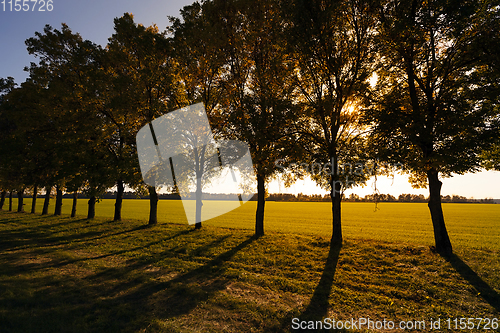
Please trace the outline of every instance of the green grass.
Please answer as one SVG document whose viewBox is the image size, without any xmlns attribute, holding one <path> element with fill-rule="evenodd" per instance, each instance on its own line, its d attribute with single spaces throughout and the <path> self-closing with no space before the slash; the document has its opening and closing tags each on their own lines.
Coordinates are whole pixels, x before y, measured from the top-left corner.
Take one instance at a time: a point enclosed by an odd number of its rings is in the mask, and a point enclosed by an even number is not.
<svg viewBox="0 0 500 333">
<path fill-rule="evenodd" d="M 316 321 L 326 317 L 338 319 L 369 317 L 374 320 L 422 320 L 470 317 L 500 318 L 500 253 L 498 249 L 476 248 L 455 245 L 455 255 L 447 259 L 432 252 L 417 239 L 410 243 L 362 239 L 365 233 L 350 237 L 360 227 L 355 224 L 347 234 L 342 248 L 329 247 L 330 232 L 313 234 L 314 228 L 295 229 L 295 233 L 270 231 L 262 238 L 254 239 L 251 230 L 224 228 L 206 223 L 201 231 L 192 231 L 192 227 L 180 224 L 162 223 L 149 229 L 143 220 L 128 219 L 121 222 L 113 222 L 108 218 L 86 219 L 0 212 L 0 332 L 290 332 L 293 317 Z M 291 214 L 290 207 L 311 207 L 299 217 L 312 224 L 309 214 L 318 215 L 320 205 L 298 206 L 274 203 L 267 208 L 276 206 L 276 226 L 287 226 L 287 219 L 279 214 Z M 402 204 L 400 214 L 406 210 Z M 454 329 L 446 332 L 462 332 Z"/>
<path fill-rule="evenodd" d="M 433 230 L 429 211 L 425 203 L 380 203 L 376 211 L 374 203 L 342 203 L 343 234 L 349 238 L 357 238 L 425 245 L 432 245 L 434 241 Z M 457 204 L 449 203 L 443 205 L 447 228 L 453 245 L 500 250 L 500 205 L 488 204 Z M 331 204 L 326 202 L 267 202 L 265 213 L 265 230 L 296 234 L 295 233 L 326 236 L 331 234 Z M 205 222 L 205 225 L 254 230 L 256 202 L 249 202 L 235 210 Z M 160 223 L 169 223 L 188 224 L 181 201 L 159 200 L 158 219 Z M 123 218 L 147 220 L 149 214 L 149 200 L 124 200 L 122 214 Z M 112 218 L 114 213 L 114 200 L 108 199 L 97 204 L 96 211 L 97 216 Z M 77 213 L 86 216 L 87 200 L 79 199 Z M 70 214 L 71 200 L 65 198 L 63 205 L 63 214 Z M 37 211 L 41 211 L 42 200 L 39 199 Z M 26 209 L 30 208 L 31 200 L 26 199 Z M 52 200 L 51 210 L 55 207 Z M 209 201 L 204 208 L 210 205 Z"/>
</svg>

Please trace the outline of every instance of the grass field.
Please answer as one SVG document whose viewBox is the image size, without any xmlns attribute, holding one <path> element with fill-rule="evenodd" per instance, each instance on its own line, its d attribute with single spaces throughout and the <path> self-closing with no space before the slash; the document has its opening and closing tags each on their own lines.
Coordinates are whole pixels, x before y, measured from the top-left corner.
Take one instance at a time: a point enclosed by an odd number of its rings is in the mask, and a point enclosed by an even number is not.
<svg viewBox="0 0 500 333">
<path fill-rule="evenodd" d="M 429 211 L 425 203 L 380 203 L 376 211 L 374 203 L 342 203 L 343 232 L 345 237 L 427 245 L 434 244 L 433 231 Z M 446 223 L 452 243 L 456 246 L 500 250 L 500 205 L 488 204 L 450 204 L 443 204 Z M 326 202 L 311 203 L 303 202 L 267 202 L 265 214 L 265 230 L 283 232 L 327 236 L 331 235 L 331 204 Z M 203 222 L 207 225 L 243 229 L 254 229 L 256 202 L 249 202 L 239 208 L 219 217 Z M 159 200 L 158 219 L 160 223 L 169 223 L 188 224 L 181 201 Z M 125 219 L 147 220 L 149 212 L 149 200 L 124 200 L 122 215 Z M 103 217 L 113 217 L 114 209 L 114 200 L 108 199 L 97 204 L 96 215 Z M 87 200 L 79 199 L 76 213 L 86 217 Z M 70 214 L 71 199 L 63 199 L 63 214 Z M 31 199 L 25 199 L 27 211 L 31 206 Z M 42 200 L 39 199 L 37 211 L 41 211 Z M 51 201 L 51 211 L 55 203 Z"/>
<path fill-rule="evenodd" d="M 253 238 L 251 230 L 238 230 L 214 226 L 207 223 L 202 230 L 193 231 L 191 226 L 167 223 L 148 228 L 142 220 L 129 219 L 114 223 L 108 218 L 97 218 L 91 221 L 81 218 L 43 216 L 24 213 L 0 212 L 0 332 L 291 332 L 294 317 L 311 322 L 329 318 L 347 320 L 368 317 L 375 321 L 389 320 L 395 323 L 420 321 L 427 325 L 411 332 L 430 332 L 429 321 L 441 318 L 444 332 L 464 332 L 452 325 L 450 330 L 444 329 L 446 318 L 500 318 L 500 251 L 490 249 L 476 249 L 455 245 L 455 254 L 447 259 L 431 252 L 427 246 L 361 239 L 347 236 L 341 249 L 329 246 L 329 235 L 311 234 L 312 228 L 305 232 L 286 233 L 270 231 L 260 239 Z M 312 204 L 309 213 L 315 212 L 321 205 Z M 275 203 L 276 207 L 293 207 Z M 355 332 L 374 332 L 364 329 Z"/>
</svg>

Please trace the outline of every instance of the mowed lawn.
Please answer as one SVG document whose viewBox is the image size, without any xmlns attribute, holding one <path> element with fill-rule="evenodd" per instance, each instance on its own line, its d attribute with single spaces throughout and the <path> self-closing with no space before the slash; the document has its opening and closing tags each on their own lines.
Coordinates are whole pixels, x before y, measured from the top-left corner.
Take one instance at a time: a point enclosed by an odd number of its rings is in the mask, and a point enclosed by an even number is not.
<svg viewBox="0 0 500 333">
<path fill-rule="evenodd" d="M 372 203 L 342 203 L 342 220 L 344 237 L 348 238 L 376 240 L 421 245 L 432 245 L 434 242 L 432 225 L 427 203 L 379 203 L 377 207 Z M 453 246 L 500 250 L 500 204 L 458 204 L 448 203 L 443 205 L 446 223 Z M 301 234 L 327 236 L 331 236 L 331 204 L 327 202 L 266 202 L 265 219 L 265 230 L 293 234 Z M 254 229 L 256 202 L 248 202 L 235 210 L 204 222 L 207 225 L 226 228 L 247 229 Z M 181 201 L 171 200 L 159 200 L 158 223 L 187 224 L 187 219 Z M 123 201 L 122 218 L 147 221 L 149 214 L 149 200 L 127 199 Z M 114 209 L 114 199 L 105 199 L 96 205 L 96 215 L 102 217 L 113 217 Z M 78 199 L 77 216 L 87 216 L 87 199 Z M 63 199 L 63 214 L 70 214 L 71 199 Z M 218 206 L 212 201 L 205 204 L 204 209 L 216 210 Z M 43 201 L 41 197 L 37 201 L 37 211 L 40 212 Z M 32 199 L 25 199 L 26 203 L 25 209 L 29 211 Z M 54 200 L 51 200 L 49 212 L 53 212 Z M 18 204 L 15 198 L 13 204 Z"/>
<path fill-rule="evenodd" d="M 498 248 L 498 205 L 444 205 L 454 249 L 453 256 L 445 257 L 431 251 L 432 230 L 425 204 L 380 204 L 377 212 L 373 203 L 344 203 L 343 208 L 345 237 L 341 248 L 330 244 L 330 205 L 326 203 L 267 203 L 266 236 L 253 238 L 254 201 L 205 223 L 201 231 L 187 225 L 181 201 L 160 201 L 160 225 L 147 227 L 148 200 L 125 200 L 122 222 L 111 222 L 114 200 L 105 200 L 97 206 L 98 217 L 91 221 L 83 217 L 40 215 L 40 206 L 37 214 L 0 211 L 0 332 L 18 333 L 39 332 L 158 332 L 163 333 L 206 332 L 260 332 L 264 333 L 295 332 L 293 324 L 299 321 L 316 323 L 326 318 L 347 321 L 369 318 L 374 321 L 422 325 L 410 332 L 464 332 L 452 322 L 456 318 L 472 318 L 477 326 L 481 319 L 481 328 L 467 332 L 497 331 L 500 317 L 500 252 Z M 364 327 L 354 332 L 399 332 L 403 330 L 375 330 Z M 441 320 L 441 329 L 430 329 L 430 321 Z M 85 214 L 86 202 L 81 199 L 78 213 Z M 63 214 L 69 213 L 71 200 L 65 200 Z"/>
</svg>

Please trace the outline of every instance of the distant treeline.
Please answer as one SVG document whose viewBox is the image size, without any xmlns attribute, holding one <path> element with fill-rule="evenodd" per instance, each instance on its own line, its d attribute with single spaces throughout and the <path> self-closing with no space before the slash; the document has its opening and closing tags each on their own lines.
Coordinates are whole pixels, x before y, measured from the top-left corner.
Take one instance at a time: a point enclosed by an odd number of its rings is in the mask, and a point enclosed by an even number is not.
<svg viewBox="0 0 500 333">
<path fill-rule="evenodd" d="M 389 194 L 372 194 L 361 197 L 356 194 L 352 194 L 348 197 L 344 197 L 342 201 L 349 202 L 417 202 L 424 203 L 428 202 L 428 197 L 424 197 L 422 194 L 418 195 L 412 194 L 402 194 L 397 197 Z M 267 199 L 267 201 L 279 201 L 302 202 L 331 202 L 330 194 L 320 195 L 318 194 L 308 195 L 300 193 L 297 195 L 285 193 L 280 194 L 270 194 Z M 493 198 L 479 199 L 467 198 L 463 196 L 454 195 L 452 196 L 449 195 L 445 196 L 441 196 L 442 203 L 495 203 Z"/>
<path fill-rule="evenodd" d="M 371 194 L 361 197 L 356 194 L 350 194 L 352 195 L 343 197 L 343 201 L 348 202 L 409 202 L 424 203 L 428 202 L 428 198 L 422 195 L 410 194 L 402 194 L 397 197 L 389 194 Z M 296 195 L 287 193 L 275 193 L 267 195 L 266 201 L 300 202 L 332 202 L 329 194 L 322 195 L 318 194 L 308 195 L 300 193 Z M 477 199 L 456 195 L 441 196 L 442 203 L 488 203 L 492 204 L 496 203 L 493 198 Z M 203 193 L 203 200 L 234 200 L 236 194 L 219 194 Z M 123 199 L 149 199 L 149 195 L 140 195 L 134 192 L 126 191 L 123 195 Z M 158 194 L 160 200 L 181 200 L 180 194 L 169 193 Z M 106 191 L 99 199 L 116 199 L 116 191 Z M 64 193 L 63 198 L 73 198 L 73 193 Z M 195 193 L 191 193 L 183 198 L 186 199 L 195 198 Z M 79 198 L 83 199 L 88 198 L 86 195 L 80 193 Z M 249 201 L 257 201 L 256 194 Z M 25 197 L 32 197 L 28 193 Z M 16 194 L 14 194 L 13 198 L 16 198 Z"/>
<path fill-rule="evenodd" d="M 237 194 L 219 194 L 203 193 L 203 199 L 208 200 L 234 200 Z M 125 191 L 123 194 L 123 199 L 149 199 L 149 195 L 142 195 L 135 192 L 129 191 Z M 181 198 L 179 194 L 173 193 L 158 193 L 158 199 L 163 200 L 180 200 Z M 103 194 L 99 196 L 99 199 L 116 199 L 116 191 L 108 191 Z M 64 193 L 62 198 L 69 199 L 73 199 L 73 193 Z M 182 197 L 185 199 L 195 199 L 195 194 L 194 192 Z M 83 199 L 88 199 L 89 197 L 83 193 L 79 193 L 78 198 Z M 24 197 L 30 198 L 32 197 L 32 193 L 26 193 Z M 16 198 L 17 194 L 14 192 L 12 197 Z M 55 198 L 55 192 L 50 195 Z M 256 200 L 255 195 L 251 200 Z"/>
</svg>

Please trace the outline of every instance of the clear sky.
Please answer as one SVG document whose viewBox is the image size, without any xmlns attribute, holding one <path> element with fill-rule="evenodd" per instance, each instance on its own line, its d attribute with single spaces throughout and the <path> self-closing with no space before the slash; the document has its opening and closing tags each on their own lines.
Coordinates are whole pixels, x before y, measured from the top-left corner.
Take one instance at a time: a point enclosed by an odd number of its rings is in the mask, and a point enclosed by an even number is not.
<svg viewBox="0 0 500 333">
<path fill-rule="evenodd" d="M 136 22 L 148 26 L 156 24 L 162 32 L 168 25 L 168 16 L 179 16 L 179 10 L 186 5 L 192 4 L 192 0 L 68 0 L 53 0 L 53 10 L 44 12 L 36 11 L 21 12 L 10 11 L 10 5 L 6 5 L 5 12 L 2 4 L 0 4 L 0 77 L 13 76 L 18 84 L 23 82 L 28 75 L 22 69 L 35 59 L 28 55 L 24 41 L 33 36 L 36 31 L 42 32 L 45 25 L 49 24 L 53 27 L 59 29 L 62 23 L 66 23 L 73 32 L 78 32 L 83 38 L 104 46 L 113 32 L 113 19 L 121 16 L 126 12 L 132 13 Z M 31 9 L 35 2 L 30 2 Z"/>
<path fill-rule="evenodd" d="M 28 11 L 11 11 L 7 3 L 5 10 L 0 3 L 0 77 L 12 76 L 18 84 L 23 82 L 28 75 L 22 69 L 35 59 L 28 55 L 24 41 L 28 38 L 34 36 L 35 31 L 43 31 L 44 25 L 49 24 L 55 28 L 59 29 L 64 21 L 74 32 L 78 32 L 84 38 L 104 46 L 113 32 L 113 18 L 122 16 L 126 11 L 133 14 L 136 22 L 148 26 L 156 23 L 160 30 L 164 30 L 168 24 L 168 16 L 179 16 L 179 11 L 183 6 L 191 4 L 191 0 L 172 1 L 168 0 L 63 0 L 54 0 L 52 12 Z M 442 194 L 454 194 L 477 198 L 491 197 L 500 199 L 500 172 L 483 172 L 473 175 L 458 176 L 443 180 Z M 427 190 L 413 190 L 404 176 L 398 175 L 393 181 L 380 179 L 377 186 L 381 193 L 390 193 L 397 196 L 402 193 L 428 194 Z M 299 181 L 288 190 L 275 181 L 270 184 L 269 192 L 324 193 L 310 181 Z M 374 193 L 370 181 L 367 186 L 347 192 L 348 196 L 352 192 L 362 195 Z M 32 8 L 34 2 L 29 2 Z"/>
</svg>

